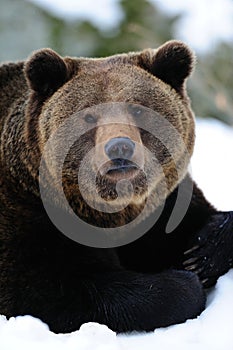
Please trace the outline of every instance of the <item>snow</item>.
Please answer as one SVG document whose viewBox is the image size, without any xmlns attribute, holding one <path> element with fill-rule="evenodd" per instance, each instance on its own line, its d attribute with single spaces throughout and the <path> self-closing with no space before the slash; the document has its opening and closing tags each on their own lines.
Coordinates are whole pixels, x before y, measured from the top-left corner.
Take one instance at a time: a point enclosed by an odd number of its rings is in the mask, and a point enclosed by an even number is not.
<svg viewBox="0 0 233 350">
<path fill-rule="evenodd" d="M 130 349 L 137 350 L 144 348 L 148 350 L 156 349 L 171 350 L 233 350 L 233 269 L 225 275 L 220 277 L 216 285 L 208 294 L 208 300 L 206 309 L 197 319 L 189 320 L 182 324 L 158 329 L 151 333 L 124 335 L 117 335 L 104 325 L 93 323 L 84 324 L 80 329 L 70 334 L 55 334 L 50 331 L 47 325 L 30 316 L 19 317 L 8 320 L 3 316 L 0 317 L 0 350 L 52 350 L 126 350 Z M 220 209 L 229 210 L 233 209 L 231 202 L 233 195 L 233 187 L 230 182 L 233 177 L 233 165 L 230 161 L 232 157 L 233 141 L 233 130 L 226 127 L 219 122 L 211 121 L 197 121 L 197 132 L 196 147 L 192 162 L 192 174 L 208 198 Z"/>
<path fill-rule="evenodd" d="M 233 195 L 233 188 L 232 184 L 233 172 L 232 152 L 233 148 L 233 129 L 224 125 L 224 124 L 213 119 L 206 120 L 202 119 L 197 121 L 196 139 L 194 155 L 193 154 L 191 173 L 198 185 L 204 192 L 208 200 L 212 203 L 220 210 L 233 210 L 233 205 L 232 201 Z M 214 185 L 218 183 L 218 187 Z"/>
</svg>

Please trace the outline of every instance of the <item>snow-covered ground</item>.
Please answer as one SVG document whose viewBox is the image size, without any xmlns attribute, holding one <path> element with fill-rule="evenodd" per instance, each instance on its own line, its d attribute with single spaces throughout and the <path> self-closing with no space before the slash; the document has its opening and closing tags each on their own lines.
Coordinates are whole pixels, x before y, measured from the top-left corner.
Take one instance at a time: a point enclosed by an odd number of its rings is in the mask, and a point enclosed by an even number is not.
<svg viewBox="0 0 233 350">
<path fill-rule="evenodd" d="M 191 172 L 193 177 L 198 185 L 204 192 L 208 200 L 220 210 L 233 210 L 233 186 L 232 182 L 233 176 L 233 127 L 229 128 L 222 123 L 212 119 L 208 119 L 208 121 L 202 119 L 197 121 L 196 136 L 196 141 L 194 153 L 192 160 L 192 164 Z"/>
<path fill-rule="evenodd" d="M 29 316 L 13 318 L 8 321 L 2 316 L 0 320 L 0 350 L 7 350 L 80 350 L 140 350 L 144 349 L 149 350 L 156 349 L 171 350 L 233 350 L 233 269 L 219 279 L 217 284 L 208 295 L 207 309 L 197 319 L 185 321 L 186 323 L 156 330 L 147 334 L 123 335 L 118 336 L 105 326 L 94 323 L 85 324 L 76 332 L 69 334 L 55 334 L 49 331 L 48 327 L 40 321 Z M 219 210 L 233 210 L 233 188 L 232 184 L 233 172 L 232 152 L 233 148 L 233 131 L 216 121 L 198 121 L 196 147 L 192 163 L 192 172 L 193 176 L 208 198 Z"/>
</svg>

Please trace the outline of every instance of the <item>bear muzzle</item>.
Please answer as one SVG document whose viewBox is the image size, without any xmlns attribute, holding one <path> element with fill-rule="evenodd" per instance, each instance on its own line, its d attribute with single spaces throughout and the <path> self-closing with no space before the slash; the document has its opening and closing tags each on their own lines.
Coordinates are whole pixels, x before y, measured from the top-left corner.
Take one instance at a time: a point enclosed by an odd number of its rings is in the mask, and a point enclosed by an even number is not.
<svg viewBox="0 0 233 350">
<path fill-rule="evenodd" d="M 135 143 L 130 138 L 126 137 L 116 137 L 109 140 L 106 144 L 104 148 L 105 153 L 110 161 L 106 163 L 102 168 L 101 166 L 100 172 L 103 176 L 103 174 L 110 176 L 124 176 L 128 175 L 133 176 L 138 169 L 138 165 L 130 160 L 133 158 L 135 149 Z"/>
<path fill-rule="evenodd" d="M 101 176 L 106 176 L 112 180 L 117 180 L 125 178 L 129 178 L 137 176 L 140 170 L 143 170 L 144 166 L 144 149 L 138 128 L 133 125 L 122 124 L 116 124 L 103 125 L 99 126 L 96 137 L 97 141 L 95 156 L 95 169 L 99 172 Z"/>
</svg>

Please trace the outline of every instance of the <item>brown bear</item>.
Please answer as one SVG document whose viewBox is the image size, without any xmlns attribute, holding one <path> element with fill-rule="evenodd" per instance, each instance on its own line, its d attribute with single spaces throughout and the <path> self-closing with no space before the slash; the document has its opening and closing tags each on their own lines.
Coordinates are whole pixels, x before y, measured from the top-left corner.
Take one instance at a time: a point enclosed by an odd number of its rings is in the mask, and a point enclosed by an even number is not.
<svg viewBox="0 0 233 350">
<path fill-rule="evenodd" d="M 155 328 L 183 322 L 200 314 L 206 305 L 204 287 L 212 286 L 220 275 L 232 267 L 233 249 L 233 213 L 218 211 L 208 203 L 188 173 L 188 164 L 193 150 L 195 134 L 193 115 L 186 89 L 186 80 L 192 71 L 195 59 L 190 49 L 183 42 L 171 41 L 155 50 L 149 49 L 140 52 L 116 55 L 105 58 L 63 58 L 50 49 L 43 49 L 36 52 L 24 62 L 2 64 L 0 68 L 0 133 L 1 137 L 0 266 L 0 313 L 8 317 L 29 314 L 45 321 L 54 332 L 70 332 L 78 329 L 83 322 L 93 321 L 104 323 L 116 332 L 139 331 L 151 331 Z M 78 216 L 85 226 L 77 225 L 77 232 L 65 233 L 51 219 L 48 211 L 56 213 L 56 218 L 68 223 Z M 188 203 L 183 216 L 168 234 L 167 226 L 178 199 Z M 127 240 L 127 225 L 135 221 L 130 232 L 142 230 L 147 219 L 157 215 L 157 219 L 146 231 Z M 88 234 L 88 227 L 99 229 L 95 237 L 98 241 L 104 231 L 104 237 L 100 244 L 82 244 Z M 124 244 L 113 243 L 116 236 L 123 237 Z M 103 243 L 110 235 L 110 244 Z M 178 214 L 183 210 L 178 208 Z"/>
</svg>

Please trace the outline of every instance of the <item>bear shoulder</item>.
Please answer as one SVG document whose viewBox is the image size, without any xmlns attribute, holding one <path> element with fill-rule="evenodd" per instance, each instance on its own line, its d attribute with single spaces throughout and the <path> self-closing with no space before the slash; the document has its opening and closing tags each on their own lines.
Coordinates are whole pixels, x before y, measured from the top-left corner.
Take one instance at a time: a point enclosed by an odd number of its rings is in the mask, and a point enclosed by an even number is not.
<svg viewBox="0 0 233 350">
<path fill-rule="evenodd" d="M 8 115 L 8 111 L 15 102 L 28 90 L 24 73 L 24 61 L 19 62 L 15 63 L 9 62 L 11 63 L 5 63 L 0 66 L 0 117 Z"/>
</svg>

